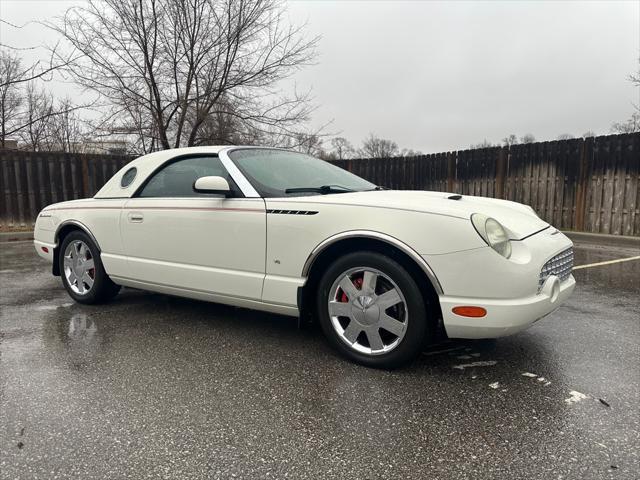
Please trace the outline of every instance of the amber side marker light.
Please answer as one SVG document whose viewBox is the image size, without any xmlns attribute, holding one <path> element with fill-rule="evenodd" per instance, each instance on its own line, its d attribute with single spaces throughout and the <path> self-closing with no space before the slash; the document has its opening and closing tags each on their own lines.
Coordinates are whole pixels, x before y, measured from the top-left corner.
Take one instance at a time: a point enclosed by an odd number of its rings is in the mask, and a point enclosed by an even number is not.
<svg viewBox="0 0 640 480">
<path fill-rule="evenodd" d="M 50 252 L 48 251 L 50 250 L 46 247 L 41 247 L 42 251 L 46 253 Z"/>
<path fill-rule="evenodd" d="M 487 310 L 481 307 L 471 306 L 457 306 L 452 309 L 453 313 L 454 313 L 460 316 L 477 318 L 486 316 Z"/>
</svg>

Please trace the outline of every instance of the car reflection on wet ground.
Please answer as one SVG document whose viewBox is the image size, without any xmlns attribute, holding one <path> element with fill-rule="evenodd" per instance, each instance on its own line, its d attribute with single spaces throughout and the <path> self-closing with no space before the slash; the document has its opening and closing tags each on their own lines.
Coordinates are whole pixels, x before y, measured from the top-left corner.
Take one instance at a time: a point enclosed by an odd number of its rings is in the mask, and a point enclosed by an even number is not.
<svg viewBox="0 0 640 480">
<path fill-rule="evenodd" d="M 429 348 L 415 363 L 394 372 L 367 369 L 338 358 L 315 329 L 298 329 L 295 319 L 126 289 L 111 303 L 98 308 L 73 303 L 28 242 L 0 244 L 0 477 L 5 478 L 284 478 L 629 478 L 640 477 L 640 318 L 640 261 L 576 270 L 577 288 L 569 303 L 520 334 L 495 341 L 451 342 Z M 638 255 L 637 248 L 577 244 L 576 265 Z"/>
</svg>

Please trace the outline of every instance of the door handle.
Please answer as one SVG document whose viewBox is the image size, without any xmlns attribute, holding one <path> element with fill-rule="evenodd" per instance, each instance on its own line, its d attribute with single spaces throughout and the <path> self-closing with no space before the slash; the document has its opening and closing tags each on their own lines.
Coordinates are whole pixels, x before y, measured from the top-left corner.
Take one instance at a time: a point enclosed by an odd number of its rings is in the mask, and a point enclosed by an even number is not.
<svg viewBox="0 0 640 480">
<path fill-rule="evenodd" d="M 128 220 L 133 223 L 139 223 L 143 222 L 144 217 L 142 213 L 138 212 L 132 212 L 128 214 Z"/>
</svg>

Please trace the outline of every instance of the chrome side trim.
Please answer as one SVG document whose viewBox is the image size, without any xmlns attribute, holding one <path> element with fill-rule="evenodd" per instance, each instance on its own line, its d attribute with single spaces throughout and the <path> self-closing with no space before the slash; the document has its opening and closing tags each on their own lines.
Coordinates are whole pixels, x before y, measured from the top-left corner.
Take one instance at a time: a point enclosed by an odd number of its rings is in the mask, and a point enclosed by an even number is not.
<svg viewBox="0 0 640 480">
<path fill-rule="evenodd" d="M 439 296 L 444 294 L 441 285 L 434 272 L 421 255 L 407 245 L 395 238 L 389 235 L 374 231 L 356 230 L 341 232 L 326 239 L 316 246 L 312 251 L 305 262 L 302 272 L 302 277 L 307 277 L 315 260 L 321 252 L 331 245 L 339 241 L 350 238 L 369 238 L 385 242 L 397 248 L 414 260 L 427 276 Z"/>
<path fill-rule="evenodd" d="M 54 241 L 57 246 L 59 246 L 59 232 L 64 226 L 72 224 L 78 227 L 86 233 L 92 240 L 98 249 L 99 252 L 101 252 L 101 249 L 97 240 L 88 228 L 82 223 L 76 220 L 65 220 L 58 225 L 54 237 Z"/>
<path fill-rule="evenodd" d="M 219 151 L 218 155 L 223 165 L 242 192 L 246 198 L 261 198 L 258 193 L 251 184 L 234 163 L 229 156 L 228 153 L 234 149 L 232 146 Z"/>
</svg>

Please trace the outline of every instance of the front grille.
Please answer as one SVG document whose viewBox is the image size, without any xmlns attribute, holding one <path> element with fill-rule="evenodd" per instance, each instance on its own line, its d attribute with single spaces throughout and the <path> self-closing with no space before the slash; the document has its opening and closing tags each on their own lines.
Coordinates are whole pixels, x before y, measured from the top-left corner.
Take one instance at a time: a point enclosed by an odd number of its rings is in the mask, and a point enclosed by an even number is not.
<svg viewBox="0 0 640 480">
<path fill-rule="evenodd" d="M 538 290 L 540 290 L 548 277 L 554 275 L 558 277 L 561 282 L 565 281 L 571 275 L 574 259 L 573 247 L 568 249 L 553 257 L 543 265 L 539 277 Z"/>
</svg>

